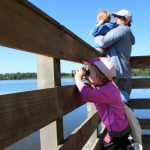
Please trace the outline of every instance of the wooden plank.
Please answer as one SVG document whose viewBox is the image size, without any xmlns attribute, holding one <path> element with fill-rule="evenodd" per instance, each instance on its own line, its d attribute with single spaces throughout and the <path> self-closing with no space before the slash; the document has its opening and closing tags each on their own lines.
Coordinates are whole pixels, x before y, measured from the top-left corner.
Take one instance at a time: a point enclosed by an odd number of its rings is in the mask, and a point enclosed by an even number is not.
<svg viewBox="0 0 150 150">
<path fill-rule="evenodd" d="M 68 150 L 66 149 L 71 148 L 71 150 L 81 150 L 82 148 L 90 137 L 95 130 L 98 126 L 98 125 L 100 122 L 99 117 L 97 111 L 96 113 L 91 116 L 91 117 L 87 119 L 73 132 L 71 134 L 67 140 L 65 141 L 63 145 L 60 145 L 59 150 Z"/>
<path fill-rule="evenodd" d="M 55 59 L 57 58 L 53 59 L 54 63 L 54 78 L 55 86 L 61 86 L 61 72 L 60 59 Z M 57 136 L 57 144 L 61 144 L 64 139 L 64 132 L 63 121 L 63 117 L 59 118 L 56 120 L 56 124 L 57 128 L 56 126 L 57 130 L 56 132 Z"/>
<path fill-rule="evenodd" d="M 142 141 L 143 143 L 147 143 L 150 144 L 150 135 L 142 135 Z"/>
<path fill-rule="evenodd" d="M 105 128 L 102 133 L 102 134 L 99 135 L 97 140 L 93 146 L 93 150 L 99 150 L 104 139 L 104 137 L 105 137 L 107 133 L 107 129 Z"/>
<path fill-rule="evenodd" d="M 143 144 L 143 150 L 150 150 L 150 144 L 148 142 L 147 144 Z"/>
<path fill-rule="evenodd" d="M 57 86 L 61 86 L 61 82 L 60 67 L 60 60 L 58 59 L 45 56 L 41 55 L 38 55 L 37 64 L 37 68 L 38 86 L 39 90 L 41 88 L 48 88 Z M 59 118 L 55 121 L 46 126 L 40 130 L 40 138 L 41 150 L 43 150 L 56 149 L 58 144 L 59 143 L 60 143 L 64 140 L 63 127 L 63 117 Z M 49 140 L 50 139 L 52 140 Z"/>
<path fill-rule="evenodd" d="M 139 119 L 140 124 L 142 129 L 150 129 L 150 119 Z"/>
<path fill-rule="evenodd" d="M 95 57 L 99 55 L 97 51 L 92 47 L 88 44 L 86 43 L 70 31 L 40 10 L 34 6 L 29 2 L 25 0 L 3 0 L 5 1 L 0 1 L 0 34 L 1 32 L 0 41 L 0 45 L 1 45 L 17 49 L 35 53 L 48 56 L 72 61 L 81 62 L 82 59 Z M 82 51 L 82 56 L 81 54 Z"/>
<path fill-rule="evenodd" d="M 129 102 L 131 108 L 136 109 L 150 109 L 150 99 L 130 99 Z"/>
<path fill-rule="evenodd" d="M 0 98 L 0 149 L 2 149 L 6 147 L 24 137 L 45 126 L 63 116 L 69 112 L 72 111 L 83 104 L 85 104 L 84 103 L 76 93 L 76 89 L 75 86 L 63 86 L 65 87 L 60 87 L 45 89 L 26 92 L 23 92 L 5 95 L 1 95 Z"/>
<path fill-rule="evenodd" d="M 149 150 L 150 148 L 150 135 L 144 135 L 142 136 L 143 150 Z"/>
<path fill-rule="evenodd" d="M 134 78 L 136 79 L 132 79 L 132 87 L 133 89 L 137 89 L 142 88 L 140 89 L 146 88 L 150 88 L 150 78 Z"/>
<path fill-rule="evenodd" d="M 141 69 L 150 68 L 150 56 L 132 56 L 130 60 L 132 70 L 133 69 Z"/>
<path fill-rule="evenodd" d="M 98 134 L 98 130 L 97 127 L 86 143 L 82 149 L 83 150 L 92 149 L 92 148 L 94 144 L 97 139 Z M 87 113 L 89 118 L 91 115 L 92 114 L 96 111 L 96 108 L 94 103 L 89 103 L 91 102 L 87 103 Z"/>
</svg>

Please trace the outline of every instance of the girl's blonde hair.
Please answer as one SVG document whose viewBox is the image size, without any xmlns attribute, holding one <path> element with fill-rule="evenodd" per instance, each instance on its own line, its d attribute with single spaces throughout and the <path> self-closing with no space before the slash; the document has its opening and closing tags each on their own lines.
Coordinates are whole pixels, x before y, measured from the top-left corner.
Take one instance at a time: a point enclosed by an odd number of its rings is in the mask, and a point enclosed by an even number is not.
<svg viewBox="0 0 150 150">
<path fill-rule="evenodd" d="M 104 24 L 105 23 L 109 22 L 111 18 L 110 13 L 106 10 L 104 10 L 97 13 L 97 20 L 99 21 L 100 20 L 104 20 Z"/>
<path fill-rule="evenodd" d="M 103 84 L 105 84 L 109 82 L 110 80 L 99 70 L 97 66 L 93 65 L 90 67 L 92 67 L 94 72 L 95 72 L 97 77 L 100 79 Z"/>
</svg>

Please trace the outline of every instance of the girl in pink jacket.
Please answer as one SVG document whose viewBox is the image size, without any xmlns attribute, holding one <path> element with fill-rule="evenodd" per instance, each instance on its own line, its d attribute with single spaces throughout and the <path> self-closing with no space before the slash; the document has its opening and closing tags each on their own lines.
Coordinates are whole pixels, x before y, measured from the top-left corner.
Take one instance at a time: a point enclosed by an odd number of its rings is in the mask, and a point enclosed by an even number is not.
<svg viewBox="0 0 150 150">
<path fill-rule="evenodd" d="M 120 92 L 118 88 L 114 82 L 113 81 L 114 76 L 115 77 L 116 73 L 115 68 L 111 61 L 108 58 L 104 57 L 101 57 L 87 61 L 83 62 L 87 65 L 87 69 L 80 69 L 76 70 L 75 79 L 76 84 L 79 90 L 80 94 L 84 101 L 89 102 L 93 102 L 98 110 L 99 116 L 101 120 L 104 124 L 107 129 L 108 133 L 101 147 L 101 150 L 109 149 L 114 150 L 125 150 L 129 149 L 130 145 L 130 141 L 128 139 L 129 134 L 130 130 L 128 121 L 127 117 L 123 108 L 123 104 L 120 96 Z M 90 85 L 84 84 L 82 81 L 84 75 L 87 80 L 88 80 L 89 84 Z"/>
</svg>

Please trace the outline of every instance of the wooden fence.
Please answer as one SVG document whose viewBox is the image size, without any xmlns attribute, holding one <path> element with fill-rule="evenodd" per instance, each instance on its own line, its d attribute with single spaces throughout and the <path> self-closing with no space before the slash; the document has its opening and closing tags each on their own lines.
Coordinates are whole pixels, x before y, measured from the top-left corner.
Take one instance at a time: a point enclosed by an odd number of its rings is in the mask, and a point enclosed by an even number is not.
<svg viewBox="0 0 150 150">
<path fill-rule="evenodd" d="M 66 150 L 71 148 L 72 150 L 89 149 L 98 149 L 102 139 L 103 133 L 100 138 L 97 135 L 97 127 L 100 122 L 98 115 L 93 106 L 89 104 L 90 109 L 87 119 L 76 129 L 71 134 L 67 139 L 64 139 L 63 126 L 63 116 L 83 105 L 84 103 L 76 93 L 76 88 L 74 85 L 70 86 L 61 86 L 60 65 L 60 60 L 62 59 L 75 62 L 81 62 L 82 59 L 95 57 L 99 55 L 93 48 L 53 19 L 27 1 L 25 0 L 4 0 L 0 2 L 0 45 L 37 54 L 38 60 L 37 59 L 38 81 L 38 90 L 16 93 L 12 94 L 0 95 L 0 149 L 3 149 L 7 147 L 35 131 L 40 130 L 41 144 L 41 149 L 44 150 L 57 149 Z M 150 63 L 150 56 L 145 56 L 141 57 L 132 57 L 131 60 L 132 68 L 141 68 L 149 67 Z M 150 99 L 144 99 L 134 100 L 134 99 L 130 101 L 132 107 L 136 109 L 150 109 Z M 150 78 L 142 78 L 140 79 L 133 79 L 133 88 L 150 88 Z M 140 119 L 141 124 L 143 129 L 150 129 L 150 119 Z M 150 135 L 143 135 L 143 141 L 145 148 L 150 144 Z"/>
</svg>

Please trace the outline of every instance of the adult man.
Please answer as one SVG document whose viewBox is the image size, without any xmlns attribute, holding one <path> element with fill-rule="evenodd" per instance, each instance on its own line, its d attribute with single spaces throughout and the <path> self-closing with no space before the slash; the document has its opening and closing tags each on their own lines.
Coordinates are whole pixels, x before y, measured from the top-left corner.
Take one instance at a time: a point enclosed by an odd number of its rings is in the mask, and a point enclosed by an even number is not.
<svg viewBox="0 0 150 150">
<path fill-rule="evenodd" d="M 112 13 L 112 16 L 114 16 L 116 24 L 118 25 L 117 27 L 109 31 L 106 35 L 102 36 L 103 35 L 97 36 L 94 39 L 94 40 L 99 46 L 103 48 L 108 48 L 109 46 L 109 49 L 107 53 L 107 56 L 110 57 L 116 68 L 116 72 L 117 74 L 116 79 L 116 83 L 118 86 L 120 90 L 122 98 L 122 100 L 126 103 L 128 102 L 130 93 L 131 93 L 131 77 L 130 58 L 132 46 L 135 42 L 135 39 L 133 34 L 132 33 L 130 28 L 132 20 L 132 16 L 131 12 L 125 9 L 123 9 L 115 13 Z"/>
</svg>

